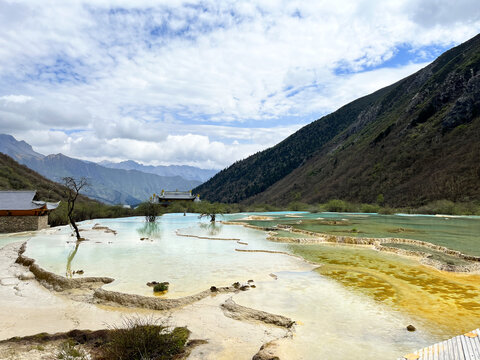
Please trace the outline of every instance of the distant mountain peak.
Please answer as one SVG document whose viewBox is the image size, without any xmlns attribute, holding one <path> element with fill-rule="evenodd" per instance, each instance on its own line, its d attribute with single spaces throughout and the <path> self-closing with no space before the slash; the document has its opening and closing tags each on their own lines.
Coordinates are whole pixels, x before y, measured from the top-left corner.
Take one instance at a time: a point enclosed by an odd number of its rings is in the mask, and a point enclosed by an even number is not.
<svg viewBox="0 0 480 360">
<path fill-rule="evenodd" d="M 124 204 L 135 205 L 145 200 L 154 193 L 158 193 L 163 189 L 173 189 L 190 190 L 201 183 L 201 181 L 182 178 L 176 174 L 171 176 L 164 176 L 140 171 L 136 168 L 144 166 L 132 161 L 128 163 L 129 169 L 113 168 L 100 164 L 73 158 L 60 153 L 45 156 L 35 152 L 30 145 L 23 141 L 17 141 L 12 135 L 0 135 L 0 151 L 15 159 L 15 160 L 51 180 L 61 182 L 62 178 L 71 176 L 77 178 L 86 177 L 91 185 L 85 189 L 85 194 L 100 201 L 112 204 Z"/>
<path fill-rule="evenodd" d="M 0 152 L 5 154 L 17 160 L 25 158 L 35 158 L 40 159 L 44 157 L 44 155 L 34 151 L 31 145 L 24 141 L 23 140 L 19 141 L 15 139 L 12 135 L 6 134 L 0 134 Z"/>
<path fill-rule="evenodd" d="M 150 165 L 144 165 L 133 160 L 126 160 L 117 163 L 106 161 L 99 162 L 98 164 L 109 168 L 142 171 L 140 172 L 155 174 L 161 176 L 179 176 L 185 179 L 205 182 L 217 173 L 217 170 L 206 169 L 185 165 L 160 165 L 156 166 Z"/>
</svg>

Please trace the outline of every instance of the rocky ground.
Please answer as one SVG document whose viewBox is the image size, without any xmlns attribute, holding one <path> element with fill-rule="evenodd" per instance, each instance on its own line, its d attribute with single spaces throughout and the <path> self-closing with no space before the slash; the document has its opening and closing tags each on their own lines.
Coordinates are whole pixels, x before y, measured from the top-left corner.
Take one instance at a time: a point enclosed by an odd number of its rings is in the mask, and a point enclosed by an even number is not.
<svg viewBox="0 0 480 360">
<path fill-rule="evenodd" d="M 265 313 L 238 306 L 230 299 L 235 296 L 230 292 L 215 292 L 191 304 L 174 309 L 161 311 L 145 309 L 100 305 L 85 300 L 85 295 L 74 289 L 60 292 L 48 290 L 37 281 L 33 273 L 28 271 L 28 267 L 15 263 L 22 243 L 12 243 L 0 249 L 0 340 L 42 333 L 50 333 L 65 332 L 74 329 L 88 329 L 95 330 L 121 325 L 124 318 L 133 315 L 153 317 L 174 326 L 186 326 L 191 332 L 191 339 L 207 340 L 205 344 L 195 347 L 188 358 L 193 359 L 252 359 L 257 353 L 262 345 L 278 339 L 292 336 L 292 321 L 288 319 Z M 56 340 L 40 343 L 31 340 L 22 342 L 0 342 L 0 359 L 56 359 L 62 340 Z"/>
</svg>

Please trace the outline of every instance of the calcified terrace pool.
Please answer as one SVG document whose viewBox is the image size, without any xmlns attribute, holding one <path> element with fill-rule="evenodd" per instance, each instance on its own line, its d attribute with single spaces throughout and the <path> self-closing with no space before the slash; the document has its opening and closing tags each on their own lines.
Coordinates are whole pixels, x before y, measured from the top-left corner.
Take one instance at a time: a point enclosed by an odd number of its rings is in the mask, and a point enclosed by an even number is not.
<svg viewBox="0 0 480 360">
<path fill-rule="evenodd" d="M 81 222 L 80 226 L 86 239 L 77 246 L 68 226 L 36 233 L 29 239 L 25 255 L 33 258 L 45 269 L 64 276 L 76 270 L 84 270 L 84 276 L 108 276 L 116 279 L 104 289 L 153 296 L 152 289 L 145 284 L 150 281 L 169 281 L 170 289 L 163 297 L 176 298 L 196 293 L 214 286 L 226 286 L 238 281 L 254 280 L 257 288 L 233 295 L 233 299 L 239 304 L 290 317 L 298 322 L 294 337 L 282 351 L 292 359 L 364 359 L 368 358 L 393 359 L 416 349 L 478 327 L 480 323 L 480 275 L 446 273 L 421 265 L 415 260 L 360 247 L 319 244 L 311 245 L 281 243 L 268 241 L 266 232 L 238 225 L 214 224 L 200 220 L 196 214 L 168 214 L 159 218 L 156 224 L 146 224 L 143 218 L 106 219 Z M 373 237 L 400 237 L 417 239 L 439 244 L 471 254 L 480 254 L 480 219 L 471 217 L 384 216 L 369 214 L 352 214 L 277 212 L 224 215 L 222 220 L 247 222 L 258 227 L 272 227 L 278 224 L 290 225 L 304 230 Z M 236 250 L 260 250 L 279 251 L 294 255 L 259 252 L 242 252 Z M 92 229 L 95 225 L 115 230 L 118 234 Z M 409 324 L 414 324 L 418 330 L 412 334 L 404 329 Z M 245 220 L 252 216 L 262 216 L 266 220 Z"/>
</svg>

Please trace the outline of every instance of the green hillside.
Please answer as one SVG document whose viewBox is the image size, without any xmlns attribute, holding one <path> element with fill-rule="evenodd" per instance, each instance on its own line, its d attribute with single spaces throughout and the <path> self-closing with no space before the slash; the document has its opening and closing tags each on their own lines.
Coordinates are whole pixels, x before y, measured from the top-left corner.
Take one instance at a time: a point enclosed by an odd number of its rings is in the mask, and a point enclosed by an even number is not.
<svg viewBox="0 0 480 360">
<path fill-rule="evenodd" d="M 61 201 L 60 206 L 49 215 L 49 223 L 51 226 L 68 224 L 68 220 L 66 214 L 66 199 L 64 195 L 66 188 L 62 185 L 49 180 L 34 171 L 19 163 L 7 155 L 0 153 L 0 190 L 37 190 L 35 200 L 54 202 Z M 106 205 L 82 195 L 80 195 L 77 200 L 76 204 L 75 219 L 77 221 L 96 218 L 130 216 L 133 215 L 133 210 L 123 208 L 120 206 L 112 206 Z"/>
<path fill-rule="evenodd" d="M 7 155 L 0 153 L 0 190 L 37 190 L 36 200 L 55 202 L 64 200 L 63 196 L 65 188 L 59 184 L 49 180 L 23 165 L 20 164 Z M 82 201 L 89 201 L 96 202 L 85 197 L 82 197 Z"/>
<path fill-rule="evenodd" d="M 480 34 L 469 41 L 446 52 L 430 65 L 416 73 L 390 86 L 357 100 L 326 116 L 306 126 L 277 145 L 234 164 L 194 190 L 208 200 L 231 202 L 265 202 L 280 205 L 293 201 L 318 202 L 339 198 L 352 201 L 375 202 L 381 193 L 389 206 L 417 206 L 433 200 L 444 199 L 455 201 L 480 200 L 480 79 Z"/>
</svg>

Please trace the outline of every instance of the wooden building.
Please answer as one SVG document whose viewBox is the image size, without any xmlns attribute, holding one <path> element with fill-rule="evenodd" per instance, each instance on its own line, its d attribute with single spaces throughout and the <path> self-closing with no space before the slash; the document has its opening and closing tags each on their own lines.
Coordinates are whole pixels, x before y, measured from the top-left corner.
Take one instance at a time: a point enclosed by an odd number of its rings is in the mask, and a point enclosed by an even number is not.
<svg viewBox="0 0 480 360">
<path fill-rule="evenodd" d="M 58 207 L 58 203 L 51 203 L 40 201 L 34 201 L 36 190 L 20 191 L 12 191 L 0 191 L 0 233 L 6 233 L 37 230 L 43 229 L 48 227 L 48 213 Z"/>
<path fill-rule="evenodd" d="M 199 195 L 194 195 L 189 191 L 165 191 L 163 189 L 160 195 L 156 195 L 156 199 L 158 199 L 158 202 L 163 205 L 168 205 L 171 203 L 179 201 L 200 201 Z"/>
</svg>

